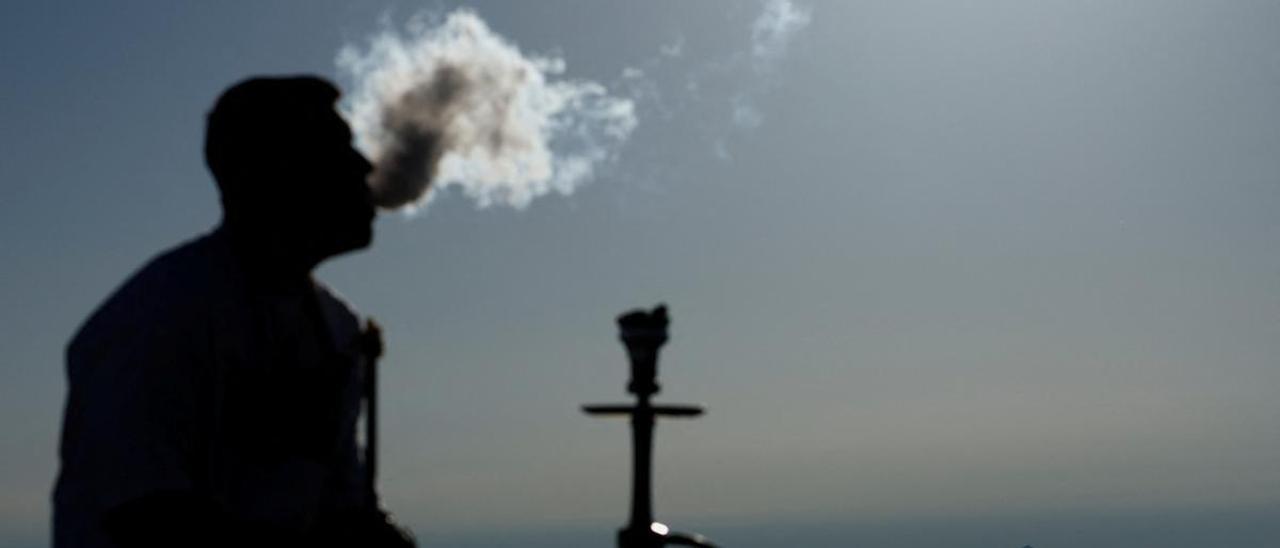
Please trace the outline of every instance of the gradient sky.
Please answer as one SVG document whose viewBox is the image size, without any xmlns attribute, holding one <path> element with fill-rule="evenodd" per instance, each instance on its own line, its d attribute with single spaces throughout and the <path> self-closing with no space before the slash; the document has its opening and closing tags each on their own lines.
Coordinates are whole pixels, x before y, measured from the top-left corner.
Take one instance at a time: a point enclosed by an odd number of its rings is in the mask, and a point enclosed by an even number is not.
<svg viewBox="0 0 1280 548">
<path fill-rule="evenodd" d="M 386 503 L 426 538 L 463 546 L 485 534 L 562 530 L 598 531 L 603 544 L 625 518 L 629 462 L 625 422 L 588 419 L 576 406 L 622 399 L 626 364 L 611 321 L 618 312 L 663 300 L 671 305 L 673 338 L 661 365 L 665 401 L 705 403 L 710 413 L 697 421 L 662 424 L 657 435 L 658 517 L 744 546 L 785 528 L 817 523 L 839 531 L 811 545 L 842 546 L 855 529 L 887 546 L 925 546 L 965 538 L 951 546 L 1203 546 L 1229 531 L 1238 547 L 1280 537 L 1280 239 L 1280 3 L 1246 1 L 796 1 L 813 16 L 772 71 L 744 64 L 760 2 L 603 2 L 557 1 L 471 3 L 493 28 L 526 50 L 563 55 L 570 75 L 620 88 L 625 67 L 642 67 L 661 99 L 640 102 L 639 125 L 619 159 L 571 197 L 543 197 L 524 210 L 478 208 L 458 194 L 444 194 L 416 217 L 383 216 L 373 249 L 326 264 L 320 276 L 386 327 L 383 490 Z M 62 347 L 87 313 L 144 260 L 217 224 L 216 193 L 200 157 L 204 113 L 222 88 L 251 73 L 312 72 L 337 78 L 333 57 L 341 46 L 424 8 L 446 12 L 454 2 L 156 2 L 5 2 L 0 12 L 0 341 L 0 546 L 45 544 L 64 384 Z M 751 100 L 761 118 L 755 128 L 734 124 L 735 97 Z"/>
</svg>

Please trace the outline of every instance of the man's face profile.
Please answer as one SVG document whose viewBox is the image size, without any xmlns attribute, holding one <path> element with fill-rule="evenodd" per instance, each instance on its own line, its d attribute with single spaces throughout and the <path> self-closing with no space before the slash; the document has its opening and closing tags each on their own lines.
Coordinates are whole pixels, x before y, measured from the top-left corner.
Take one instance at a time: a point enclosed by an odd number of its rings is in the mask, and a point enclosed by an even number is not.
<svg viewBox="0 0 1280 548">
<path fill-rule="evenodd" d="M 351 133 L 347 124 L 331 107 L 321 117 L 313 132 L 298 137 L 306 144 L 300 147 L 301 156 L 296 160 L 298 179 L 295 184 L 304 187 L 299 195 L 303 198 L 297 207 L 298 221 L 306 226 L 299 227 L 304 231 L 311 231 L 333 245 L 329 252 L 336 254 L 367 247 L 372 242 L 372 223 L 376 215 L 368 180 L 372 165 L 353 146 Z"/>
<path fill-rule="evenodd" d="M 370 245 L 375 211 L 367 179 L 373 167 L 353 146 L 351 130 L 335 109 L 339 91 L 326 81 L 310 77 L 289 78 L 255 78 L 240 83 L 225 91 L 210 114 L 206 144 L 206 158 L 221 191 L 225 217 L 229 224 L 296 247 L 315 261 Z"/>
</svg>

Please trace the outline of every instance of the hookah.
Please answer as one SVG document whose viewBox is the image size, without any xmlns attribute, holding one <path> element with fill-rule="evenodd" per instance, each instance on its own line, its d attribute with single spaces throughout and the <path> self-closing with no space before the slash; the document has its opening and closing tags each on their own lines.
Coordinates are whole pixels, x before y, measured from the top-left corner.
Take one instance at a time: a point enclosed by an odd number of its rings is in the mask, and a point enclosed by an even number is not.
<svg viewBox="0 0 1280 548">
<path fill-rule="evenodd" d="M 629 356 L 631 377 L 626 389 L 637 398 L 634 404 L 597 404 L 581 406 L 586 414 L 596 416 L 629 416 L 632 430 L 633 464 L 630 520 L 618 533 L 618 548 L 661 548 L 665 546 L 690 546 L 715 548 L 714 544 L 701 535 L 674 532 L 665 524 L 654 521 L 652 506 L 652 453 L 653 431 L 657 417 L 693 418 L 705 412 L 702 407 L 695 405 L 656 405 L 650 402 L 652 396 L 661 390 L 657 380 L 657 359 L 660 348 L 668 339 L 667 330 L 669 319 L 665 305 L 659 305 L 651 311 L 635 310 L 624 314 L 617 319 L 621 339 Z"/>
</svg>

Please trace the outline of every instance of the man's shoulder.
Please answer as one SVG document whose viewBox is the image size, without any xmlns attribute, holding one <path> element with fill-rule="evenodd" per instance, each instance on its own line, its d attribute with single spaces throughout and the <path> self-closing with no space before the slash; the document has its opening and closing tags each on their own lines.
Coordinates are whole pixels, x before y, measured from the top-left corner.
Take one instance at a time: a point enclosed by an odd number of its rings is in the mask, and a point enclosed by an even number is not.
<svg viewBox="0 0 1280 548">
<path fill-rule="evenodd" d="M 96 308 L 72 339 L 69 349 L 87 345 L 104 338 L 117 338 L 123 333 L 136 333 L 144 329 L 180 330 L 202 320 L 212 303 L 228 298 L 230 266 L 229 256 L 217 233 L 201 236 L 160 253 L 131 275 Z"/>
</svg>

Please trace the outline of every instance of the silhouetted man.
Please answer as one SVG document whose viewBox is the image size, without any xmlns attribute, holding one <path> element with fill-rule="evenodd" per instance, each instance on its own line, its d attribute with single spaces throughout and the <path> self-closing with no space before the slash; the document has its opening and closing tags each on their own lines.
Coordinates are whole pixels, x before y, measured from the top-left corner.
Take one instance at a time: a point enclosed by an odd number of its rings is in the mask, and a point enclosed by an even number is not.
<svg viewBox="0 0 1280 548">
<path fill-rule="evenodd" d="M 61 443 L 61 468 L 54 494 L 54 544 L 55 548 L 167 546 L 409 546 L 413 544 L 386 520 L 363 473 L 355 442 L 361 395 L 360 322 L 353 311 L 310 277 L 313 269 L 325 259 L 370 245 L 375 214 L 366 180 L 372 166 L 352 147 L 350 130 L 333 109 L 339 92 L 323 79 L 301 77 L 250 79 L 225 91 L 208 117 L 205 156 L 220 193 L 224 220 L 213 232 L 163 254 L 137 272 L 89 317 L 67 348 L 69 390 Z"/>
</svg>

